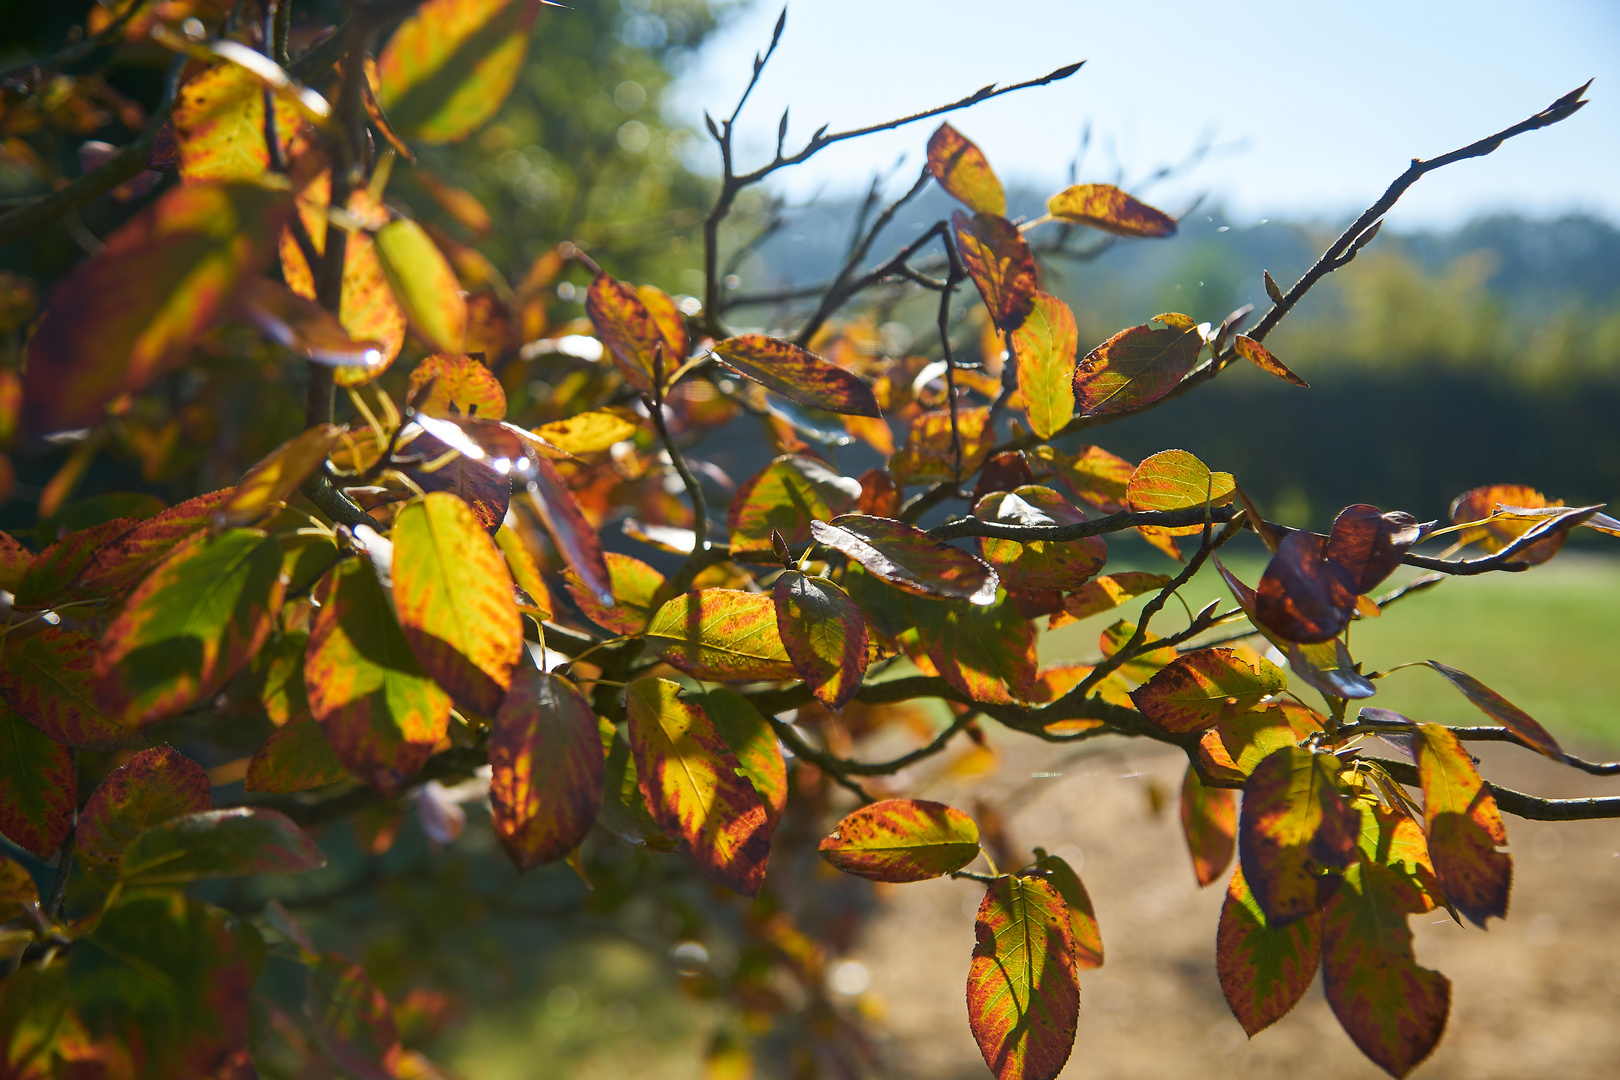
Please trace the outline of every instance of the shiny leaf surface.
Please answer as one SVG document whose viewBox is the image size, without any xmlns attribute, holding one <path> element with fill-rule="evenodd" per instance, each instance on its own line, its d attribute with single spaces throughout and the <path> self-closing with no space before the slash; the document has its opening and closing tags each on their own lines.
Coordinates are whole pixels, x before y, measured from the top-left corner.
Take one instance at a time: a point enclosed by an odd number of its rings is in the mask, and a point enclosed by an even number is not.
<svg viewBox="0 0 1620 1080">
<path fill-rule="evenodd" d="M 865 621 L 860 611 L 843 589 L 828 579 L 790 570 L 778 576 L 772 592 L 778 629 L 783 645 L 796 671 L 819 700 L 829 708 L 840 709 L 859 688 L 868 663 L 868 638 Z"/>
<path fill-rule="evenodd" d="M 978 911 L 975 926 L 976 943 L 967 983 L 969 1025 L 985 1061 L 998 1080 L 1054 1080 L 1068 1060 L 1075 1036 L 1081 1002 L 1068 906 L 1049 882 L 1040 878 L 1002 876 L 989 887 Z"/>
<path fill-rule="evenodd" d="M 722 340 L 713 346 L 716 355 L 726 367 L 800 404 L 834 413 L 878 418 L 882 415 L 871 387 L 857 375 L 789 342 L 762 334 L 744 334 Z"/>
<path fill-rule="evenodd" d="M 994 602 L 999 581 L 996 572 L 984 562 L 962 550 L 932 538 L 913 526 L 893 520 L 851 513 L 827 522 L 812 523 L 814 540 L 853 559 L 873 575 L 907 594 L 935 598 L 962 599 L 984 606 Z"/>
<path fill-rule="evenodd" d="M 1287 686 L 1283 672 L 1262 657 L 1256 669 L 1230 649 L 1210 648 L 1183 653 L 1130 695 L 1147 720 L 1162 730 L 1180 735 L 1210 727 L 1226 716 L 1255 709 L 1263 699 L 1282 692 Z"/>
<path fill-rule="evenodd" d="M 596 716 L 578 689 L 564 678 L 523 667 L 515 675 L 492 725 L 489 755 L 492 772 L 490 792 L 491 815 L 497 837 L 517 868 L 524 870 L 562 858 L 581 843 L 593 824 L 602 801 L 604 754 Z"/>
<path fill-rule="evenodd" d="M 700 678 L 722 680 L 777 679 L 798 677 L 777 629 L 776 607 L 770 595 L 715 588 L 688 592 L 670 599 L 656 612 L 645 630 L 648 641 L 668 662 Z"/>
<path fill-rule="evenodd" d="M 1037 590 L 1043 589 L 1066 590 L 1081 587 L 1107 560 L 1107 547 L 1100 536 L 1067 541 L 1020 541 L 980 537 L 980 553 L 1009 587 Z M 974 516 L 984 520 L 1022 526 L 1070 525 L 1086 521 L 1086 515 L 1051 488 L 1028 484 L 1009 492 L 996 492 L 982 498 L 974 508 Z"/>
<path fill-rule="evenodd" d="M 818 850 L 827 861 L 844 872 L 879 881 L 897 883 L 921 881 L 947 874 L 965 867 L 979 855 L 979 829 L 967 814 L 938 802 L 913 799 L 888 799 L 864 806 L 845 816 L 831 834 L 821 841 Z"/>
</svg>

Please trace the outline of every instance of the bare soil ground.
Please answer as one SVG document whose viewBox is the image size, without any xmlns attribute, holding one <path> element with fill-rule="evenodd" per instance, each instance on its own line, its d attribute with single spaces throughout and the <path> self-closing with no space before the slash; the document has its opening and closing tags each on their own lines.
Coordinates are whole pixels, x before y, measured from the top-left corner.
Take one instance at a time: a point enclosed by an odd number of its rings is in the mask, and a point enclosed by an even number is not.
<svg viewBox="0 0 1620 1080">
<path fill-rule="evenodd" d="M 1129 745 L 1064 763 L 1064 749 L 1008 738 L 1005 757 L 995 775 L 959 785 L 940 780 L 926 794 L 967 808 L 986 789 L 1022 803 L 1007 825 L 1022 850 L 1038 843 L 1081 864 L 1102 928 L 1108 958 L 1103 969 L 1082 973 L 1082 1008 L 1076 1045 L 1063 1075 L 1066 1080 L 1184 1076 L 1262 1080 L 1266 1077 L 1371 1078 L 1385 1075 L 1360 1054 L 1338 1026 L 1317 984 L 1291 1014 L 1250 1041 L 1230 1014 L 1217 981 L 1212 950 L 1223 887 L 1197 888 L 1182 840 L 1176 806 L 1185 759 L 1169 748 Z M 1448 1030 L 1434 1056 L 1414 1073 L 1423 1080 L 1557 1077 L 1566 1080 L 1620 1076 L 1620 821 L 1546 823 L 1506 818 L 1516 873 L 1510 917 L 1484 931 L 1456 926 L 1443 911 L 1413 918 L 1418 961 L 1453 980 L 1453 1003 Z M 982 890 L 971 882 L 942 880 L 888 889 L 885 912 L 874 921 L 855 957 L 871 971 L 870 989 L 886 1009 L 886 1074 L 898 1078 L 979 1080 L 988 1075 L 967 1028 L 964 989 L 973 941 L 973 913 Z M 1582 775 L 1515 748 L 1472 744 L 1487 777 L 1520 790 L 1561 797 L 1620 793 L 1620 780 Z"/>
</svg>

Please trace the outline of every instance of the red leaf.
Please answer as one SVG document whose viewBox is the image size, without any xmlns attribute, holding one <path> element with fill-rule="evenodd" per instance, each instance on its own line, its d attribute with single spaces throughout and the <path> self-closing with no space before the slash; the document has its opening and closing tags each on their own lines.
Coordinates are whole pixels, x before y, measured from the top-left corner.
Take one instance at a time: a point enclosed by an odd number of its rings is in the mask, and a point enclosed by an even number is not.
<svg viewBox="0 0 1620 1080">
<path fill-rule="evenodd" d="M 1038 290 L 1038 271 L 1032 252 L 1017 228 L 1000 215 L 979 213 L 970 218 L 961 211 L 954 211 L 951 220 L 955 243 L 961 258 L 983 299 L 995 326 L 1008 333 L 1021 327 L 1033 308 Z"/>
<path fill-rule="evenodd" d="M 212 807 L 209 779 L 200 765 L 165 744 L 136 753 L 128 763 L 111 771 L 91 795 L 80 816 L 75 843 L 80 857 L 105 872 L 115 867 L 123 851 L 145 829 L 183 815 L 205 811 Z"/>
<path fill-rule="evenodd" d="M 1068 1060 L 1075 1038 L 1080 1002 L 1073 935 L 1067 906 L 1051 884 L 1040 878 L 1002 876 L 989 887 L 979 909 L 975 925 L 976 943 L 967 983 L 967 1002 L 971 1029 L 987 1065 L 999 1080 L 1054 1080 Z"/>
<path fill-rule="evenodd" d="M 1087 416 L 1113 415 L 1141 408 L 1163 398 L 1194 368 L 1204 343 L 1195 323 L 1186 315 L 1166 314 L 1154 318 L 1166 328 L 1156 329 L 1149 323 L 1123 330 L 1087 354 L 1076 366 L 1074 381 L 1077 412 Z"/>
<path fill-rule="evenodd" d="M 820 842 L 818 850 L 828 862 L 842 871 L 877 881 L 899 883 L 921 881 L 951 873 L 971 863 L 980 854 L 979 831 L 971 818 L 961 811 L 937 802 L 912 799 L 888 799 L 864 806 L 845 816 L 831 834 Z"/>
<path fill-rule="evenodd" d="M 1207 648 L 1180 655 L 1130 695 L 1132 700 L 1150 723 L 1167 733 L 1184 734 L 1208 728 L 1228 716 L 1253 710 L 1266 698 L 1282 692 L 1288 684 L 1282 671 L 1262 658 L 1257 670 L 1230 649 Z"/>
<path fill-rule="evenodd" d="M 42 859 L 48 859 L 68 833 L 76 803 L 76 787 L 73 763 L 67 750 L 0 704 L 0 772 L 0 834 Z"/>
<path fill-rule="evenodd" d="M 1512 857 L 1499 849 L 1508 844 L 1505 829 L 1493 795 L 1485 787 L 1472 760 L 1453 733 L 1442 726 L 1418 724 L 1413 741 L 1424 798 L 1424 810 L 1428 834 L 1428 853 L 1445 895 L 1456 910 L 1483 928 L 1490 917 L 1506 918 L 1513 875 Z"/>
<path fill-rule="evenodd" d="M 1524 485 L 1494 484 L 1474 488 L 1456 498 L 1450 506 L 1450 519 L 1457 524 L 1489 518 L 1498 507 L 1506 506 L 1531 509 L 1562 505 L 1562 501 L 1549 501 L 1542 492 Z M 1486 552 L 1494 555 L 1540 523 L 1532 519 L 1500 519 L 1461 533 L 1460 540 L 1477 544 Z M 1566 529 L 1536 541 L 1515 556 L 1515 560 L 1537 566 L 1556 555 L 1567 539 L 1568 533 Z"/>
<path fill-rule="evenodd" d="M 1000 491 L 1011 491 L 1022 486 L 1036 484 L 1036 478 L 1023 451 L 1009 451 L 992 456 L 983 466 L 973 492 L 974 504 L 989 494 Z M 875 516 L 894 516 L 894 514 L 879 514 Z M 870 512 L 862 508 L 861 513 Z M 895 514 L 900 509 L 896 505 Z"/>
<path fill-rule="evenodd" d="M 762 334 L 742 334 L 716 343 L 713 348 L 718 358 L 726 367 L 800 404 L 836 413 L 878 418 L 882 415 L 871 387 L 856 375 L 804 349 L 785 341 Z"/>
<path fill-rule="evenodd" d="M 861 684 L 868 662 L 868 637 L 864 616 L 841 588 L 829 580 L 789 569 L 777 578 L 773 592 L 778 629 L 784 646 L 796 670 L 817 698 L 830 709 L 839 709 L 851 699 Z"/>
<path fill-rule="evenodd" d="M 93 558 L 111 542 L 122 536 L 138 525 L 137 518 L 122 517 L 62 536 L 34 557 L 23 574 L 13 602 L 15 607 L 22 610 L 40 610 L 76 596 L 78 591 L 71 589 L 71 585 Z"/>
<path fill-rule="evenodd" d="M 280 728 L 271 734 L 250 759 L 245 780 L 245 790 L 272 793 L 298 792 L 338 782 L 347 778 L 349 773 L 332 748 L 323 727 L 307 718 Z"/>
<path fill-rule="evenodd" d="M 1003 187 L 981 150 L 947 123 L 942 123 L 930 138 L 927 148 L 927 167 L 946 192 L 965 204 L 974 212 L 1002 216 L 1006 215 L 1006 199 Z"/>
<path fill-rule="evenodd" d="M 1239 334 L 1234 341 L 1234 348 L 1238 355 L 1249 360 L 1262 370 L 1284 381 L 1303 388 L 1310 386 L 1307 382 L 1291 371 L 1264 346 L 1250 337 Z"/>
<path fill-rule="evenodd" d="M 644 393 L 651 390 L 654 357 L 661 353 L 661 363 L 667 377 L 685 358 L 673 354 L 658 322 L 644 304 L 633 287 L 610 277 L 604 273 L 596 276 L 587 290 L 585 302 L 586 313 L 623 377 L 636 390 Z"/>
<path fill-rule="evenodd" d="M 832 523 L 814 522 L 811 528 L 816 541 L 853 559 L 875 576 L 902 591 L 923 597 L 965 599 L 976 605 L 987 605 L 994 602 L 1000 579 L 991 567 L 963 550 L 932 538 L 921 530 L 899 521 L 850 513 L 834 519 Z"/>
<path fill-rule="evenodd" d="M 411 371 L 406 398 L 417 411 L 433 417 L 466 416 L 499 421 L 505 417 L 507 403 L 504 389 L 492 371 L 476 358 L 463 355 L 432 354 L 426 357 Z"/>
<path fill-rule="evenodd" d="M 855 511 L 863 515 L 892 518 L 898 515 L 901 507 L 901 493 L 891 474 L 883 468 L 874 467 L 860 476 L 861 492 Z"/>
<path fill-rule="evenodd" d="M 1245 786 L 1239 828 L 1239 846 L 1244 875 L 1269 923 L 1280 927 L 1319 909 L 1338 879 L 1323 872 L 1344 870 L 1353 863 L 1360 817 L 1333 785 L 1339 766 L 1335 758 L 1288 745 L 1272 753 L 1259 764 Z"/>
<path fill-rule="evenodd" d="M 550 462 L 542 457 L 533 460 L 534 472 L 527 486 L 530 504 L 567 564 L 603 606 L 612 606 L 614 600 L 610 578 L 596 530 L 584 514 L 566 483 Z"/>
<path fill-rule="evenodd" d="M 1321 916 L 1316 912 L 1282 927 L 1270 926 L 1238 868 L 1234 870 L 1221 911 L 1216 940 L 1217 972 L 1228 1004 L 1248 1035 L 1252 1037 L 1281 1018 L 1297 1004 L 1314 979 L 1321 952 Z"/>
<path fill-rule="evenodd" d="M 594 711 L 573 684 L 562 678 L 523 667 L 516 674 L 492 726 L 489 747 L 491 816 L 498 839 L 520 871 L 562 858 L 580 845 L 594 821 L 602 800 L 604 760 L 602 738 Z"/>
<path fill-rule="evenodd" d="M 134 585 L 147 570 L 183 540 L 207 527 L 215 510 L 232 496 L 234 489 L 228 488 L 187 500 L 139 523 L 110 542 L 97 547 L 74 581 L 76 587 L 96 594 L 117 594 Z"/>
<path fill-rule="evenodd" d="M 65 746 L 99 750 L 119 749 L 139 743 L 141 735 L 107 718 L 96 705 L 90 679 L 97 649 L 97 642 L 87 635 L 60 627 L 44 626 L 31 633 L 11 633 L 0 666 L 0 689 L 13 711 Z"/>
<path fill-rule="evenodd" d="M 1399 566 L 1404 555 L 1420 538 L 1421 530 L 1412 516 L 1403 512 L 1381 513 L 1378 508 L 1367 504 L 1357 504 L 1343 509 L 1334 521 L 1327 548 L 1327 557 L 1347 571 L 1358 593 L 1367 594 L 1390 575 Z"/>
<path fill-rule="evenodd" d="M 1354 574 L 1329 558 L 1329 539 L 1300 530 L 1285 536 L 1263 574 L 1256 593 L 1255 615 L 1266 628 L 1287 641 L 1308 644 L 1330 641 L 1347 627 L 1355 610 L 1357 590 Z"/>
<path fill-rule="evenodd" d="M 1189 766 L 1181 789 L 1180 816 L 1184 835 L 1197 880 L 1201 887 L 1209 885 L 1219 877 L 1230 863 L 1235 850 L 1237 815 L 1235 791 L 1225 788 L 1207 787 L 1201 782 L 1195 769 Z"/>
<path fill-rule="evenodd" d="M 589 619 L 615 634 L 641 634 L 656 611 L 654 599 L 665 582 L 664 576 L 641 560 L 615 552 L 604 552 L 611 594 L 615 600 L 612 606 L 604 606 L 585 588 L 578 575 L 572 568 L 565 569 L 563 577 L 568 593 Z"/>
</svg>

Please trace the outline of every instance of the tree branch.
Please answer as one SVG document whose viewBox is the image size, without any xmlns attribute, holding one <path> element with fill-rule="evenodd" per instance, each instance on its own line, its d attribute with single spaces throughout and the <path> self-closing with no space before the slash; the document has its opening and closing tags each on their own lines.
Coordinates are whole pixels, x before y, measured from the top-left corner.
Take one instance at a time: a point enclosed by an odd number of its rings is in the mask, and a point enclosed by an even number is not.
<svg viewBox="0 0 1620 1080">
<path fill-rule="evenodd" d="M 1555 821 L 1590 820 L 1620 818 L 1620 796 L 1558 799 L 1536 797 L 1486 781 L 1485 785 L 1491 792 L 1500 810 L 1528 820 Z M 1416 766 L 1410 763 L 1368 757 L 1361 759 L 1380 765 L 1397 781 L 1408 786 L 1419 786 L 1420 778 Z"/>
</svg>

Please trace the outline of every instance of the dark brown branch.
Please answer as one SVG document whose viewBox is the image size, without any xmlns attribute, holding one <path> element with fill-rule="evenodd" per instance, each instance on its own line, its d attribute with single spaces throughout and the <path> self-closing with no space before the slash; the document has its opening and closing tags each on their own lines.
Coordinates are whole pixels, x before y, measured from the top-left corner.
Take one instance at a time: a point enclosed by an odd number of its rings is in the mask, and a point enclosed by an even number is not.
<svg viewBox="0 0 1620 1080">
<path fill-rule="evenodd" d="M 1559 799 L 1540 798 L 1486 781 L 1485 785 L 1491 792 L 1500 810 L 1528 820 L 1557 821 L 1590 820 L 1620 818 L 1620 796 Z M 1416 786 L 1420 784 L 1418 770 L 1413 764 L 1376 758 L 1363 758 L 1383 767 L 1394 779 L 1405 785 Z"/>
<path fill-rule="evenodd" d="M 1484 741 L 1509 743 L 1540 753 L 1540 749 L 1505 727 L 1487 725 L 1446 728 L 1461 741 Z M 1342 726 L 1339 731 L 1340 738 L 1349 738 L 1361 735 L 1410 734 L 1412 729 L 1407 725 L 1396 723 L 1358 722 Z M 1561 762 L 1583 772 L 1598 776 L 1620 775 L 1620 762 L 1593 762 L 1564 752 L 1558 758 Z"/>
<path fill-rule="evenodd" d="M 1068 525 L 1017 525 L 968 517 L 953 519 L 928 531 L 934 539 L 947 540 L 968 537 L 983 537 L 1016 540 L 1027 543 L 1034 541 L 1061 542 L 1081 539 L 1143 526 L 1168 527 L 1183 527 L 1201 525 L 1208 519 L 1215 524 L 1226 524 L 1240 511 L 1231 506 L 1215 507 L 1207 510 L 1202 506 L 1166 511 L 1126 511 Z"/>
</svg>

